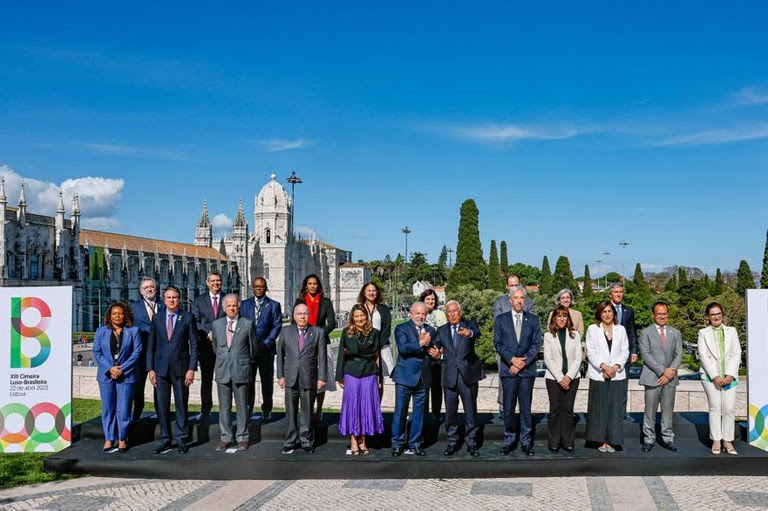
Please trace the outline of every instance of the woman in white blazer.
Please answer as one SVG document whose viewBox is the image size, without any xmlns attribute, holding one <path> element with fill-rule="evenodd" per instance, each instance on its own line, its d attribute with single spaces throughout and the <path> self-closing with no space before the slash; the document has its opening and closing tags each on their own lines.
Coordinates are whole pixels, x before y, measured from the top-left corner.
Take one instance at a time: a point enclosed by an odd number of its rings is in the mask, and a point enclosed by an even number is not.
<svg viewBox="0 0 768 511">
<path fill-rule="evenodd" d="M 586 347 L 588 363 L 587 375 L 589 379 L 588 410 L 586 433 L 586 441 L 600 444 L 597 451 L 613 453 L 616 447 L 624 443 L 623 404 L 627 389 L 625 365 L 629 356 L 629 341 L 624 327 L 618 324 L 611 301 L 603 301 L 597 305 L 594 324 L 589 326 L 586 336 Z"/>
<path fill-rule="evenodd" d="M 579 372 L 583 354 L 581 346 L 581 336 L 575 328 L 567 306 L 558 304 L 548 323 L 548 330 L 544 335 L 543 341 L 544 359 L 546 370 L 545 380 L 549 399 L 549 436 L 548 447 L 551 452 L 557 453 L 561 446 L 568 453 L 573 452 L 575 431 L 574 414 L 574 404 L 579 382 Z"/>
<path fill-rule="evenodd" d="M 701 364 L 701 381 L 709 401 L 709 415 L 710 437 L 713 441 L 711 450 L 713 454 L 721 454 L 721 445 L 729 454 L 736 455 L 736 451 L 732 444 L 734 439 L 736 388 L 738 384 L 738 374 L 741 361 L 741 348 L 736 329 L 723 324 L 723 308 L 719 303 L 713 302 L 706 306 L 706 315 L 710 326 L 698 331 L 698 351 Z"/>
</svg>

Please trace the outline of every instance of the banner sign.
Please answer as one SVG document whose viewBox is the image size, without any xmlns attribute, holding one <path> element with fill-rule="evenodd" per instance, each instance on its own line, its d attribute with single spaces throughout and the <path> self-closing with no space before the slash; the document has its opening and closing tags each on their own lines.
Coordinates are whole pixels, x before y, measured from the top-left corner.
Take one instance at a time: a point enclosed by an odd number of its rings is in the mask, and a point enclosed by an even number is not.
<svg viewBox="0 0 768 511">
<path fill-rule="evenodd" d="M 749 425 L 748 440 L 750 444 L 764 450 L 768 450 L 768 290 L 762 289 L 747 290 L 746 296 L 747 312 L 747 365 L 748 385 Z"/>
<path fill-rule="evenodd" d="M 71 441 L 72 377 L 72 286 L 50 287 L 0 288 L 0 453 L 23 452 L 55 452 L 69 446 Z"/>
</svg>

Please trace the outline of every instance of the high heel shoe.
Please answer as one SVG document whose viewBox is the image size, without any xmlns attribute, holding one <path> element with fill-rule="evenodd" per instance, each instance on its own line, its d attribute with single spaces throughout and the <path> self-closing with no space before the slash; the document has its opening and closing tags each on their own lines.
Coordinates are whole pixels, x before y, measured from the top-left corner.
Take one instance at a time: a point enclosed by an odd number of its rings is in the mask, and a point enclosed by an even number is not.
<svg viewBox="0 0 768 511">
<path fill-rule="evenodd" d="M 118 444 L 118 452 L 120 453 L 124 453 L 128 450 L 127 443 L 126 441 L 120 441 Z"/>
<path fill-rule="evenodd" d="M 715 442 L 714 441 L 711 450 L 712 454 L 717 455 L 721 454 L 721 444 L 720 440 Z"/>
<path fill-rule="evenodd" d="M 723 442 L 723 446 L 728 454 L 731 455 L 736 455 L 738 454 L 736 450 L 733 446 L 731 442 Z"/>
</svg>

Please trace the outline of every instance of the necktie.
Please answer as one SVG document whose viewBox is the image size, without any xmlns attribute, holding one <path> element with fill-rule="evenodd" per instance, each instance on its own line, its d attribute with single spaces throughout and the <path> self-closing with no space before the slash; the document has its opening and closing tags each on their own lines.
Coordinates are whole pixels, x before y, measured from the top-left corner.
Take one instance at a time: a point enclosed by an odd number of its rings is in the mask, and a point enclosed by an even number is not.
<svg viewBox="0 0 768 511">
<path fill-rule="evenodd" d="M 217 296 L 213 296 L 212 299 L 212 304 L 213 314 L 215 318 L 218 314 L 218 298 Z"/>
<path fill-rule="evenodd" d="M 515 324 L 514 326 L 516 335 L 518 342 L 520 341 L 521 333 L 521 315 L 518 313 L 519 314 L 515 314 Z"/>
<path fill-rule="evenodd" d="M 154 302 L 150 303 L 151 302 L 146 302 L 146 303 L 148 314 L 150 321 L 153 319 L 155 312 L 155 308 L 156 306 Z"/>
<path fill-rule="evenodd" d="M 167 336 L 169 343 L 170 341 L 173 333 L 174 323 L 173 319 L 175 314 L 171 313 L 169 315 L 168 313 L 167 332 Z"/>
<path fill-rule="evenodd" d="M 262 304 L 261 300 L 255 299 L 254 302 L 254 309 L 255 307 L 254 316 L 254 324 L 257 324 L 259 319 L 260 313 L 260 311 Z"/>
<path fill-rule="evenodd" d="M 299 351 L 303 351 L 305 344 L 305 337 L 306 333 L 304 329 L 300 329 L 299 332 Z"/>
<path fill-rule="evenodd" d="M 622 310 L 621 305 L 617 305 L 616 308 L 616 312 L 618 323 L 621 324 L 622 318 Z"/>
<path fill-rule="evenodd" d="M 453 329 L 452 340 L 454 351 L 454 352 L 457 351 L 458 342 L 458 335 L 457 331 L 458 329 L 458 325 L 453 325 L 452 328 Z"/>
<path fill-rule="evenodd" d="M 232 320 L 228 320 L 227 331 L 227 347 L 229 348 L 231 347 L 234 330 L 234 321 Z"/>
<path fill-rule="evenodd" d="M 664 327 L 661 327 L 660 330 L 660 336 L 663 348 L 666 348 L 666 336 Z"/>
</svg>

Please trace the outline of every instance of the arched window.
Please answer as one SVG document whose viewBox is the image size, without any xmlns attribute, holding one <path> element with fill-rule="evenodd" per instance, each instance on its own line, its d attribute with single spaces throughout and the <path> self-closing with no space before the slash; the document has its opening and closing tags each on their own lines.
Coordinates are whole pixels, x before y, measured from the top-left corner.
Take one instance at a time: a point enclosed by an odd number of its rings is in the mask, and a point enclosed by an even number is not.
<svg viewBox="0 0 768 511">
<path fill-rule="evenodd" d="M 267 244 L 271 243 L 271 231 L 268 227 L 266 230 L 265 239 L 266 237 L 266 242 Z"/>
</svg>

